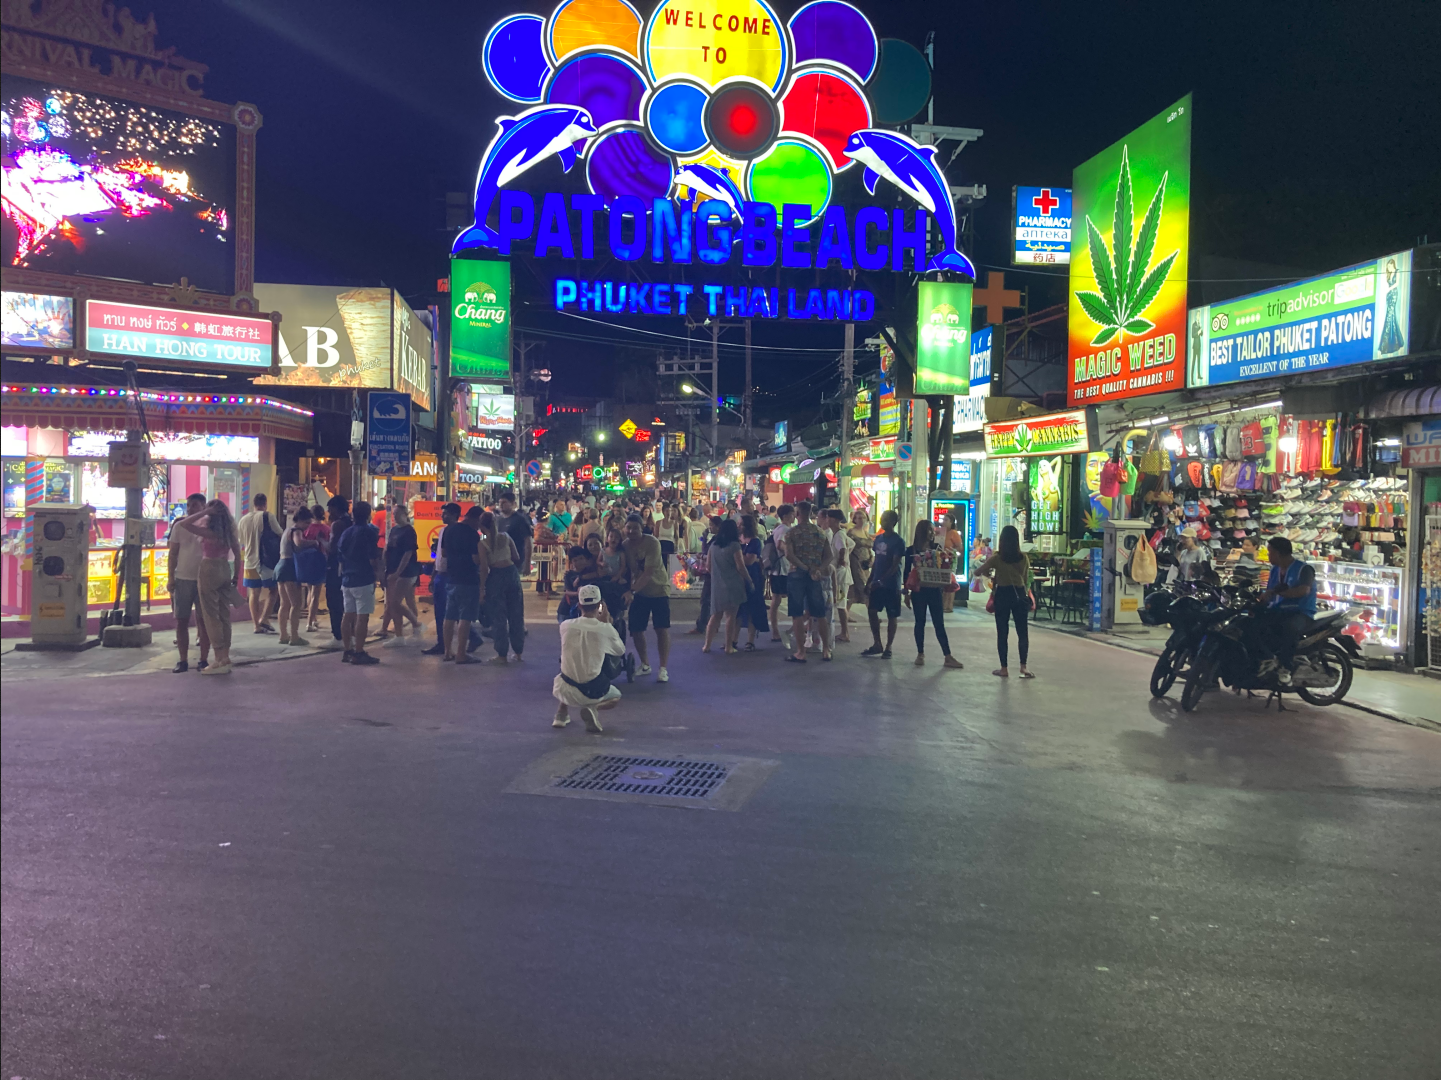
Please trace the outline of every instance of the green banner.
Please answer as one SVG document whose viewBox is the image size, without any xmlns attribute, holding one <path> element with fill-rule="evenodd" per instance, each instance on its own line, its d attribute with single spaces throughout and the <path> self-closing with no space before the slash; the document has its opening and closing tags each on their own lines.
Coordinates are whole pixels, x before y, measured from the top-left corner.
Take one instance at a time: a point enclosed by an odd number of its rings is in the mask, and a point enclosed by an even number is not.
<svg viewBox="0 0 1441 1080">
<path fill-rule="evenodd" d="M 973 286 L 968 283 L 921 281 L 919 285 L 917 351 L 917 368 L 914 393 L 918 397 L 933 395 L 968 395 L 970 391 L 970 351 L 972 296 Z"/>
<path fill-rule="evenodd" d="M 460 259 L 452 258 L 451 265 L 450 375 L 454 378 L 505 381 L 510 380 L 510 326 L 511 288 L 510 264 L 503 261 Z"/>
</svg>

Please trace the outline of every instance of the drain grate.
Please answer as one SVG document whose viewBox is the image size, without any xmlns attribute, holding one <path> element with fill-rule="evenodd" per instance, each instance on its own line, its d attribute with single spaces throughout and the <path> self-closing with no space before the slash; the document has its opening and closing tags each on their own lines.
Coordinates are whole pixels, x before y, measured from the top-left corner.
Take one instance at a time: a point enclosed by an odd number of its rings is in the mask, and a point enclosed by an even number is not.
<svg viewBox="0 0 1441 1080">
<path fill-rule="evenodd" d="M 567 775 L 555 779 L 552 786 L 563 790 L 665 796 L 704 800 L 724 783 L 730 768 L 725 763 L 635 756 L 597 755 L 577 767 Z"/>
</svg>

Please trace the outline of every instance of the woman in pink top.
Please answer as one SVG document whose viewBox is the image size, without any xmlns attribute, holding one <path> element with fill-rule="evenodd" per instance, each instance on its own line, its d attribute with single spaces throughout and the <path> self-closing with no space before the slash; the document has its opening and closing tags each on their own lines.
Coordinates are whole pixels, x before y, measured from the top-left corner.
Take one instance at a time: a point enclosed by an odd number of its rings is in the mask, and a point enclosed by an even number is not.
<svg viewBox="0 0 1441 1080">
<path fill-rule="evenodd" d="M 319 620 L 321 600 L 325 588 L 324 573 L 320 572 L 317 580 L 308 577 L 304 574 L 298 574 L 303 590 L 309 590 L 309 611 L 307 632 L 320 632 Z M 302 532 L 303 539 L 316 545 L 321 553 L 328 557 L 331 543 L 331 529 L 323 520 L 323 508 L 317 506 L 313 523 Z"/>
<path fill-rule="evenodd" d="M 197 576 L 198 598 L 216 661 L 201 673 L 207 675 L 222 675 L 231 673 L 230 653 L 231 635 L 230 608 L 240 600 L 238 590 L 243 561 L 233 518 L 225 502 L 212 499 L 202 511 L 179 520 L 175 525 L 201 537 L 202 558 Z"/>
</svg>

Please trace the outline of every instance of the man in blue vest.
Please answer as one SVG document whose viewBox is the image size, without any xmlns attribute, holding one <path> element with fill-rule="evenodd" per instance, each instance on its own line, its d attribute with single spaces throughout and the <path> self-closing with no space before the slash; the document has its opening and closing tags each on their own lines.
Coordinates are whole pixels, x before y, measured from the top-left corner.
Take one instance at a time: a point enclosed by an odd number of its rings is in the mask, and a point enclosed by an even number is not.
<svg viewBox="0 0 1441 1080">
<path fill-rule="evenodd" d="M 1274 658 L 1262 662 L 1260 670 L 1261 675 L 1279 666 L 1277 681 L 1282 686 L 1289 686 L 1291 681 L 1295 647 L 1316 612 L 1316 587 L 1314 570 L 1311 565 L 1294 559 L 1291 540 L 1277 535 L 1267 542 L 1271 570 L 1266 592 L 1263 597 L 1266 607 L 1258 622 L 1258 640 L 1274 653 Z"/>
</svg>

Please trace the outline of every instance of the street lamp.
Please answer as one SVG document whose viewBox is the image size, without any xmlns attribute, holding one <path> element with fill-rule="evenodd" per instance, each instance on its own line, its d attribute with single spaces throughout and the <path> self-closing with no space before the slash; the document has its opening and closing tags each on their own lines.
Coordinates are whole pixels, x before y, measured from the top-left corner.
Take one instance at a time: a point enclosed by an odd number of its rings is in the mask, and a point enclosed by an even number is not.
<svg viewBox="0 0 1441 1080">
<path fill-rule="evenodd" d="M 683 393 L 689 395 L 699 393 L 696 387 L 695 387 L 689 383 L 683 383 L 680 388 Z"/>
</svg>

